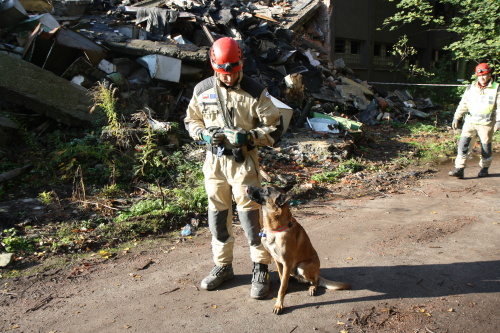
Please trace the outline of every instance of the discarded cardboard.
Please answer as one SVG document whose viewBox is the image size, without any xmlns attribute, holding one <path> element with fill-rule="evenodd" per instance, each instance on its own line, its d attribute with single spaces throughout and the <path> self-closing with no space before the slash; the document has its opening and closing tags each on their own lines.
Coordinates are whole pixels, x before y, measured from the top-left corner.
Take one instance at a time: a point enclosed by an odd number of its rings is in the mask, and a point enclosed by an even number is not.
<svg viewBox="0 0 500 333">
<path fill-rule="evenodd" d="M 271 99 L 273 103 L 279 110 L 283 118 L 283 122 L 284 132 L 286 132 L 287 131 L 291 121 L 293 114 L 293 109 L 273 96 L 270 96 Z"/>
</svg>

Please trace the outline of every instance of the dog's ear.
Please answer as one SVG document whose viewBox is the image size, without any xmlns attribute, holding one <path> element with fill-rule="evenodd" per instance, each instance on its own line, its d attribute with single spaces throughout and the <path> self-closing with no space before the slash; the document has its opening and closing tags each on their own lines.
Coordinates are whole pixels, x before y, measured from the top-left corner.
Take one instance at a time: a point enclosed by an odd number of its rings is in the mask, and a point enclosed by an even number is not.
<svg viewBox="0 0 500 333">
<path fill-rule="evenodd" d="M 275 202 L 275 204 L 279 207 L 283 206 L 285 204 L 292 198 L 293 194 L 291 193 L 280 193 L 276 199 Z"/>
</svg>

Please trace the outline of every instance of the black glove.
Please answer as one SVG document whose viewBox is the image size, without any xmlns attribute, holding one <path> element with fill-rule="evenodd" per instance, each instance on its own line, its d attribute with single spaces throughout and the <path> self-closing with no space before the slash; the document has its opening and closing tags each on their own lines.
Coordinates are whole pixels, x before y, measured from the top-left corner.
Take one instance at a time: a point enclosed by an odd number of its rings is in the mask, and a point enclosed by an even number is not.
<svg viewBox="0 0 500 333">
<path fill-rule="evenodd" d="M 220 127 L 215 126 L 211 126 L 201 131 L 199 135 L 201 140 L 202 140 L 212 145 L 217 145 L 222 142 L 225 137 L 225 135 L 223 131 Z"/>
</svg>

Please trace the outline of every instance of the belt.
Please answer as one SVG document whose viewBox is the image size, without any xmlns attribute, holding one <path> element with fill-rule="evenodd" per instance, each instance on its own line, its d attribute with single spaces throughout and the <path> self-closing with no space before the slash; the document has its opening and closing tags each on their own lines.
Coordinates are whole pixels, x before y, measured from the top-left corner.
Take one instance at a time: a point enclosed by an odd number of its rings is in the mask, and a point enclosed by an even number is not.
<svg viewBox="0 0 500 333">
<path fill-rule="evenodd" d="M 212 154 L 217 155 L 218 153 L 218 148 L 217 146 L 213 146 L 209 144 L 207 144 L 207 150 L 211 152 Z M 225 148 L 222 153 L 222 155 L 226 155 L 228 156 L 233 155 L 232 149 L 230 148 Z M 247 152 L 252 150 L 256 147 L 252 145 L 246 145 L 247 149 Z M 237 148 L 242 148 L 243 146 L 241 147 L 234 147 Z"/>
</svg>

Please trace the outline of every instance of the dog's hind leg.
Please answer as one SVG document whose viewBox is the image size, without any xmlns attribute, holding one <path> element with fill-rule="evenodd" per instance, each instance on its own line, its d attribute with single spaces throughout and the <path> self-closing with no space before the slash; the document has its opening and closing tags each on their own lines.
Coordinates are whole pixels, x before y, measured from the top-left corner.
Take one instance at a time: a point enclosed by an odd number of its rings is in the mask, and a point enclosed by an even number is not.
<svg viewBox="0 0 500 333">
<path fill-rule="evenodd" d="M 319 266 L 318 264 L 309 262 L 310 263 L 302 263 L 299 265 L 297 270 L 303 281 L 310 284 L 309 291 L 309 295 L 313 296 L 316 295 L 316 291 L 318 286 L 319 272 Z"/>
</svg>

